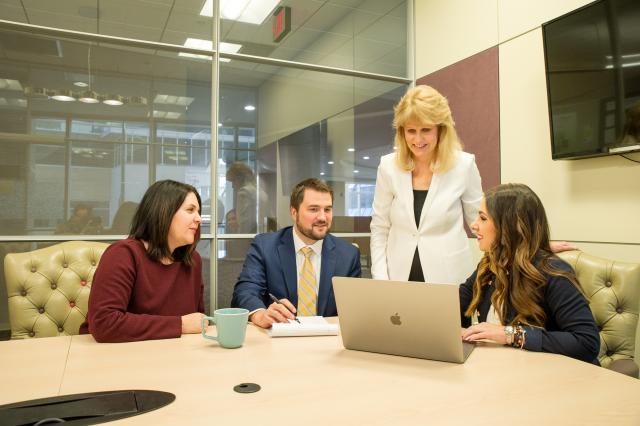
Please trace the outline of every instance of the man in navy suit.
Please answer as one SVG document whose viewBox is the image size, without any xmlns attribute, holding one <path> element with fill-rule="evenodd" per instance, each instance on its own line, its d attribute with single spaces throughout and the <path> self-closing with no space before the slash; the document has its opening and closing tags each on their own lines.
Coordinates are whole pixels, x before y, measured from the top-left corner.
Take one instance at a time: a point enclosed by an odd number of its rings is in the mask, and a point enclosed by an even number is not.
<svg viewBox="0 0 640 426">
<path fill-rule="evenodd" d="M 359 250 L 350 243 L 329 234 L 333 210 L 333 192 L 327 184 L 319 179 L 311 178 L 298 183 L 291 194 L 290 211 L 294 223 L 294 227 L 286 227 L 275 232 L 257 235 L 249 248 L 242 271 L 235 286 L 231 306 L 245 308 L 250 311 L 250 320 L 259 327 L 268 328 L 275 322 L 284 322 L 294 318 L 294 314 L 299 310 L 298 285 L 303 268 L 307 268 L 304 252 L 308 246 L 312 251 L 309 260 L 314 276 L 319 278 L 313 279 L 315 288 L 313 314 L 324 316 L 336 316 L 337 310 L 331 280 L 333 276 L 359 277 L 361 273 Z M 281 303 L 274 303 L 270 297 L 271 293 Z"/>
</svg>

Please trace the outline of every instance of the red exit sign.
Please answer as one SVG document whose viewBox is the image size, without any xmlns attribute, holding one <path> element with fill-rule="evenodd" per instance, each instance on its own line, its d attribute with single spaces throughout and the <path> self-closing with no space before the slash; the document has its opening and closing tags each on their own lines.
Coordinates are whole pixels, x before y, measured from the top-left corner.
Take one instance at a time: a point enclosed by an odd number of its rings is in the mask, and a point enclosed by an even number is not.
<svg viewBox="0 0 640 426">
<path fill-rule="evenodd" d="M 281 6 L 276 9 L 273 14 L 274 17 L 272 30 L 273 34 L 273 41 L 278 42 L 282 40 L 291 30 L 291 8 L 287 6 Z"/>
</svg>

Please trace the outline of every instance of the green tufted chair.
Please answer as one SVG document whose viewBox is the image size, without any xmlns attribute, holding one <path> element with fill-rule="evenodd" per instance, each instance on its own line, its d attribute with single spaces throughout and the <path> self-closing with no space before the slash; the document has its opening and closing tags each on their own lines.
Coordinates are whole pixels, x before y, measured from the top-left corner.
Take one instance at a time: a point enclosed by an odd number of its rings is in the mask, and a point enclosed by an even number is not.
<svg viewBox="0 0 640 426">
<path fill-rule="evenodd" d="M 36 337 L 47 337 L 78 334 L 79 328 L 86 318 L 89 293 L 94 273 L 101 256 L 109 244 L 89 241 L 69 241 L 29 252 L 7 254 L 4 261 L 5 279 L 7 288 L 9 315 L 11 326 L 11 338 L 16 339 Z"/>
<path fill-rule="evenodd" d="M 578 251 L 568 251 L 557 254 L 573 267 L 582 286 L 589 300 L 590 306 L 600 332 L 601 345 L 599 359 L 602 366 L 637 378 L 639 373 L 638 365 L 634 361 L 636 332 L 639 316 L 640 294 L 640 264 L 619 262 L 597 257 Z"/>
</svg>

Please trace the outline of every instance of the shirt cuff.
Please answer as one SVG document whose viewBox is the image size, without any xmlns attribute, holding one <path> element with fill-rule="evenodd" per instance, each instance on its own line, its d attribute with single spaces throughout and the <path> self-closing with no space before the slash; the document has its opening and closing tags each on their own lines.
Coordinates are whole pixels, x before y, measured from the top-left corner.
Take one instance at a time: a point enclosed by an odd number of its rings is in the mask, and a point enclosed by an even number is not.
<svg viewBox="0 0 640 426">
<path fill-rule="evenodd" d="M 254 313 L 258 311 L 265 310 L 267 309 L 265 308 L 259 308 L 257 309 L 256 309 L 252 311 L 250 311 L 248 316 L 248 320 L 251 321 L 251 318 Z"/>
</svg>

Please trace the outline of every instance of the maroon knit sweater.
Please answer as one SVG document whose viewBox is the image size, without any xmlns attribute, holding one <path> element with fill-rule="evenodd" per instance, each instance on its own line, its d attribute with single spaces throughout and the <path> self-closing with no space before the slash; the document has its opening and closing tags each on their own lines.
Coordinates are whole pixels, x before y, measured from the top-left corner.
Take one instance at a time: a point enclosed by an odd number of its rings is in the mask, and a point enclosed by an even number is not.
<svg viewBox="0 0 640 426">
<path fill-rule="evenodd" d="M 181 316 L 196 312 L 204 312 L 202 270 L 202 262 L 198 252 L 193 253 L 193 266 L 189 267 L 180 262 L 164 265 L 149 258 L 142 242 L 134 239 L 128 239 L 110 244 L 101 258 L 94 277 L 89 299 L 87 320 L 80 328 L 80 334 L 91 333 L 97 342 L 122 342 L 181 337 Z"/>
</svg>

